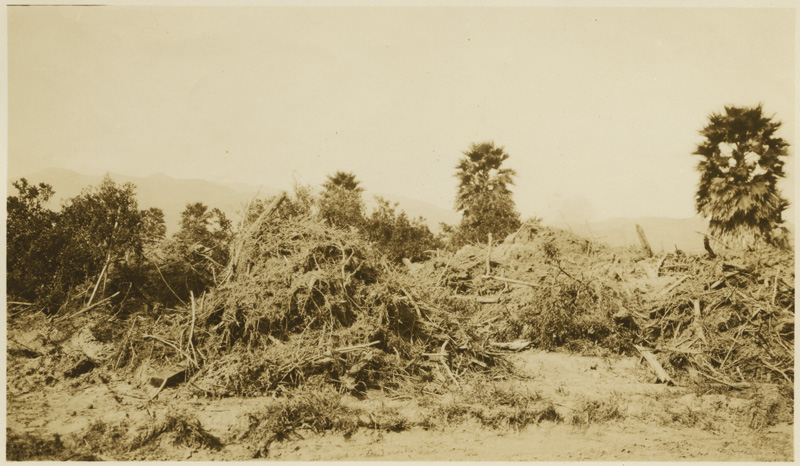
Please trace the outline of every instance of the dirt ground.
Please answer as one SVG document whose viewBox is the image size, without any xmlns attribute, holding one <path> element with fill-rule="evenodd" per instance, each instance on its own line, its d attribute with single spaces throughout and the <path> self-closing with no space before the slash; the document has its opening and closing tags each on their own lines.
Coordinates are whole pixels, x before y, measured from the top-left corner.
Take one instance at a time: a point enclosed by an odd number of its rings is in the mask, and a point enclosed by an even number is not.
<svg viewBox="0 0 800 466">
<path fill-rule="evenodd" d="M 767 388 L 755 394 L 698 394 L 697 390 L 656 384 L 644 363 L 632 357 L 590 357 L 531 350 L 509 356 L 522 376 L 489 383 L 519 392 L 532 393 L 552 402 L 561 419 L 522 427 L 491 428 L 472 420 L 433 426 L 414 421 L 425 415 L 421 400 L 409 397 L 394 398 L 383 392 L 372 392 L 364 399 L 346 397 L 346 404 L 369 411 L 377 406 L 391 405 L 409 421 L 407 430 L 392 432 L 361 428 L 354 432 L 317 434 L 304 430 L 269 445 L 268 459 L 287 460 L 545 461 L 793 461 L 793 422 L 764 422 L 763 406 L 774 394 Z M 201 398 L 186 385 L 164 389 L 153 401 L 148 401 L 157 389 L 135 380 L 130 381 L 97 369 L 74 378 L 34 385 L 31 381 L 46 357 L 8 357 L 7 436 L 47 439 L 56 435 L 64 445 L 81 441 L 80 448 L 91 451 L 93 459 L 138 460 L 247 460 L 254 457 L 254 448 L 244 434 L 249 428 L 247 415 L 278 401 L 274 398 Z M 166 439 L 120 456 L 105 451 L 84 434 L 98 424 L 140 427 L 169 412 L 191 413 L 208 433 L 220 440 L 220 448 L 177 446 Z M 431 394 L 426 406 L 453 403 L 461 390 L 468 390 L 466 384 L 439 395 Z"/>
<path fill-rule="evenodd" d="M 278 447 L 271 457 L 288 460 L 349 460 L 466 461 L 741 461 L 790 461 L 792 452 L 791 428 L 784 427 L 754 437 L 747 435 L 732 437 L 715 434 L 695 428 L 679 429 L 647 425 L 631 425 L 623 422 L 582 428 L 550 423 L 529 427 L 521 432 L 505 432 L 489 431 L 470 425 L 460 426 L 433 433 L 419 430 L 386 435 L 359 434 L 345 441 L 339 436 L 328 436 L 287 443 Z"/>
</svg>

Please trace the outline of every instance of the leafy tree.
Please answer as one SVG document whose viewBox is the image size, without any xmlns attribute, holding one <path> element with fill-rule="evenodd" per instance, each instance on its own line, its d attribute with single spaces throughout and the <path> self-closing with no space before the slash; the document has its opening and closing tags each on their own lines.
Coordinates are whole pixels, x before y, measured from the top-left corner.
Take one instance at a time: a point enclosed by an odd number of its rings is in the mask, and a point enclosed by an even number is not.
<svg viewBox="0 0 800 466">
<path fill-rule="evenodd" d="M 85 189 L 81 194 L 65 202 L 59 214 L 44 207 L 54 193 L 52 187 L 43 183 L 37 186 L 29 185 L 24 178 L 14 183 L 20 195 L 8 197 L 8 281 L 9 295 L 36 301 L 48 312 L 53 312 L 67 302 L 69 294 L 76 286 L 95 281 L 102 273 L 104 286 L 109 283 L 112 288 L 119 286 L 123 264 L 141 259 L 142 243 L 142 214 L 138 211 L 135 196 L 135 187 L 131 184 L 117 185 L 107 175 L 98 186 Z"/>
<path fill-rule="evenodd" d="M 223 212 L 216 208 L 210 209 L 200 201 L 192 204 L 188 204 L 181 214 L 180 229 L 176 234 L 176 238 L 189 245 L 199 245 L 209 249 L 213 249 L 219 258 L 224 260 L 223 256 L 226 251 L 231 229 L 231 223 Z"/>
<path fill-rule="evenodd" d="M 160 208 L 152 207 L 142 211 L 142 220 L 143 240 L 148 244 L 163 240 L 166 236 L 166 225 L 164 213 Z"/>
<path fill-rule="evenodd" d="M 296 181 L 293 183 L 293 192 L 281 205 L 279 213 L 280 217 L 285 218 L 307 216 L 312 215 L 317 204 L 313 189 L 311 185 L 303 185 Z"/>
<path fill-rule="evenodd" d="M 459 183 L 455 205 L 456 210 L 462 212 L 462 218 L 454 239 L 457 244 L 472 242 L 485 241 L 489 232 L 497 238 L 502 238 L 520 227 L 519 213 L 515 211 L 515 206 L 509 186 L 514 184 L 513 178 L 516 174 L 513 169 L 502 168 L 502 164 L 509 158 L 503 147 L 498 147 L 492 142 L 473 143 L 456 166 Z"/>
<path fill-rule="evenodd" d="M 7 292 L 10 297 L 32 301 L 36 299 L 40 290 L 48 284 L 54 267 L 53 262 L 57 253 L 58 245 L 53 236 L 54 226 L 58 215 L 45 206 L 54 194 L 52 186 L 41 182 L 38 186 L 30 184 L 23 178 L 13 183 L 19 195 L 7 197 Z"/>
<path fill-rule="evenodd" d="M 143 251 L 132 260 L 122 261 L 116 264 L 117 279 L 129 286 L 125 289 L 124 297 L 133 301 L 141 300 L 149 306 L 157 303 L 161 305 L 174 306 L 177 302 L 172 294 L 165 286 L 158 267 L 163 265 L 162 257 L 167 246 L 165 217 L 163 211 L 156 206 L 140 211 L 141 222 L 140 237 Z"/>
<path fill-rule="evenodd" d="M 211 209 L 201 202 L 189 203 L 181 214 L 180 227 L 171 240 L 164 242 L 155 259 L 159 274 L 163 276 L 162 281 L 166 281 L 170 295 L 161 294 L 166 304 L 176 297 L 184 301 L 189 299 L 190 291 L 197 295 L 215 284 L 218 276 L 228 262 L 232 225 L 223 212 L 216 208 Z"/>
<path fill-rule="evenodd" d="M 775 135 L 781 123 L 763 115 L 762 106 L 752 107 L 725 107 L 724 113 L 714 113 L 709 116 L 709 122 L 699 133 L 706 138 L 693 153 L 702 157 L 697 167 L 701 175 L 696 198 L 696 211 L 709 219 L 709 233 L 731 242 L 750 247 L 760 242 L 771 244 L 781 243 L 786 237 L 786 230 L 783 226 L 782 212 L 788 207 L 788 202 L 781 194 L 777 186 L 778 179 L 784 177 L 782 158 L 787 155 L 788 143 Z"/>
<path fill-rule="evenodd" d="M 410 220 L 404 211 L 397 211 L 398 206 L 376 195 L 377 206 L 366 220 L 364 227 L 364 234 L 388 259 L 398 262 L 405 258 L 415 261 L 427 258 L 425 252 L 439 247 L 440 243 L 427 226 L 422 218 Z"/>
<path fill-rule="evenodd" d="M 65 202 L 59 215 L 56 227 L 59 235 L 63 240 L 63 246 L 58 254 L 54 285 L 60 292 L 65 292 L 77 285 L 95 278 L 106 268 L 106 276 L 111 278 L 113 283 L 112 269 L 122 263 L 142 259 L 142 216 L 135 197 L 135 187 L 132 183 L 116 184 L 107 174 L 98 186 L 85 189 L 81 194 Z"/>
<path fill-rule="evenodd" d="M 64 205 L 59 220 L 59 227 L 70 236 L 70 251 L 65 251 L 67 255 L 73 254 L 72 259 L 81 258 L 81 266 L 86 272 L 86 278 L 98 274 L 109 256 L 113 261 L 127 255 L 141 252 L 142 217 L 135 196 L 135 187 L 132 183 L 116 184 L 107 174 L 98 186 L 85 189 L 81 194 L 67 201 Z"/>
<path fill-rule="evenodd" d="M 361 227 L 364 221 L 364 205 L 361 195 L 363 189 L 354 174 L 338 171 L 333 175 L 329 175 L 323 185 L 324 190 L 319 201 L 319 215 L 334 227 Z"/>
</svg>

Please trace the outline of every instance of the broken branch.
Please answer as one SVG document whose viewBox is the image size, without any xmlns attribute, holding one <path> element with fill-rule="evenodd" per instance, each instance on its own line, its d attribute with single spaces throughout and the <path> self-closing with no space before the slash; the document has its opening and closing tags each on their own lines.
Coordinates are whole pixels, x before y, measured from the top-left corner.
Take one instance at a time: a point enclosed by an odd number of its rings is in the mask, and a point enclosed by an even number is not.
<svg viewBox="0 0 800 466">
<path fill-rule="evenodd" d="M 669 376 L 655 357 L 650 351 L 638 345 L 634 345 L 635 347 L 645 359 L 648 363 L 655 373 L 659 382 L 664 383 L 671 385 L 675 385 L 674 381 Z"/>
<path fill-rule="evenodd" d="M 497 276 L 489 275 L 482 275 L 482 278 L 487 279 L 493 279 L 505 282 L 522 285 L 532 287 L 540 287 L 540 285 L 524 281 L 506 278 Z"/>
</svg>

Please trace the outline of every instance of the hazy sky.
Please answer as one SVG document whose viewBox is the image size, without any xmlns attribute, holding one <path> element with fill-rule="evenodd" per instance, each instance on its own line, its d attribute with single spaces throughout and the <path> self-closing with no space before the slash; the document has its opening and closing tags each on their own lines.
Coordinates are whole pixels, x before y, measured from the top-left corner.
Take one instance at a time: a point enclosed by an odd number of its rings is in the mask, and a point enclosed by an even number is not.
<svg viewBox="0 0 800 466">
<path fill-rule="evenodd" d="M 9 176 L 16 176 L 54 165 L 90 174 L 109 171 L 141 176 L 159 172 L 174 176 L 289 188 L 293 179 L 319 185 L 334 170 L 354 171 L 367 190 L 404 195 L 451 208 L 455 193 L 454 165 L 470 143 L 493 139 L 511 155 L 507 165 L 518 172 L 515 200 L 522 215 L 598 219 L 621 216 L 692 216 L 698 175 L 693 150 L 708 114 L 729 105 L 764 105 L 765 111 L 785 123 L 780 135 L 795 145 L 795 17 L 792 9 L 415 7 L 8 7 L 9 104 Z M 793 179 L 783 184 L 784 194 L 793 200 Z M 794 173 L 792 156 L 787 171 Z"/>
</svg>

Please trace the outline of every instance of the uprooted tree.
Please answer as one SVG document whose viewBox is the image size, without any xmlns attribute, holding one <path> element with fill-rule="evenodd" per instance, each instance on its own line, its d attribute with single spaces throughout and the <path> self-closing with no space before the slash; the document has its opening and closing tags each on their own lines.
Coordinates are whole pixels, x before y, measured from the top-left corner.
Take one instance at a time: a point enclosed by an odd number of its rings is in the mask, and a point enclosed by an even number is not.
<svg viewBox="0 0 800 466">
<path fill-rule="evenodd" d="M 697 167 L 701 175 L 696 198 L 696 209 L 698 213 L 710 219 L 709 233 L 732 244 L 748 247 L 761 243 L 784 245 L 788 234 L 783 224 L 782 213 L 789 205 L 777 186 L 778 179 L 785 177 L 782 158 L 787 155 L 788 142 L 775 135 L 781 123 L 763 115 L 762 105 L 754 107 L 725 107 L 724 113 L 711 113 L 708 124 L 699 132 L 706 139 L 696 147 L 694 154 L 702 157 Z"/>
<path fill-rule="evenodd" d="M 462 244 L 486 240 L 488 234 L 492 233 L 496 238 L 502 238 L 519 228 L 521 223 L 509 186 L 514 184 L 513 178 L 516 174 L 513 169 L 502 168 L 502 165 L 509 157 L 502 146 L 495 146 L 494 142 L 473 143 L 456 166 L 459 183 L 455 205 L 456 210 L 462 212 L 462 219 L 455 233 L 455 244 Z"/>
</svg>

